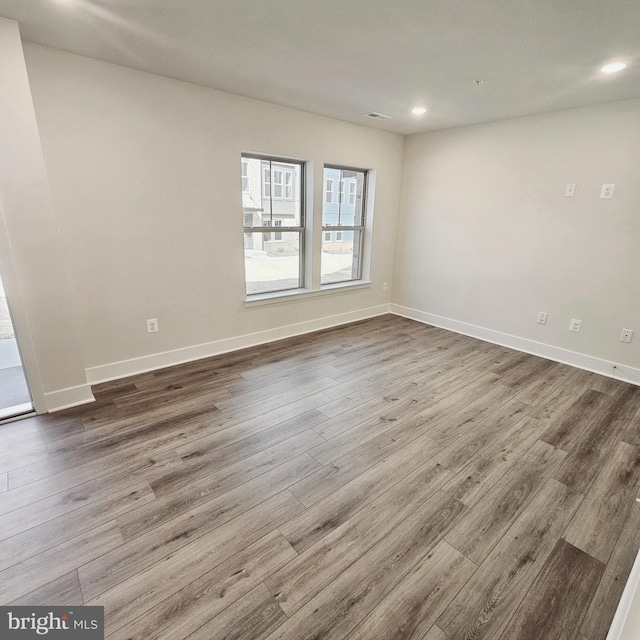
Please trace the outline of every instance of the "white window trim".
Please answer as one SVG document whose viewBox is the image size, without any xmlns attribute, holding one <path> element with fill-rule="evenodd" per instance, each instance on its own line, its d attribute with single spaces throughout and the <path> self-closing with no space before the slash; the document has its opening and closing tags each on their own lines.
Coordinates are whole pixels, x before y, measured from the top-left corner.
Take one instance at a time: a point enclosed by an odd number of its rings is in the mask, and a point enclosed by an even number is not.
<svg viewBox="0 0 640 640">
<path fill-rule="evenodd" d="M 322 285 L 321 289 L 301 289 L 253 295 L 245 300 L 245 307 L 249 308 L 282 303 L 300 300 L 326 295 L 351 292 L 361 289 L 368 289 L 372 286 L 373 282 L 369 280 L 358 280 L 332 284 Z"/>
</svg>

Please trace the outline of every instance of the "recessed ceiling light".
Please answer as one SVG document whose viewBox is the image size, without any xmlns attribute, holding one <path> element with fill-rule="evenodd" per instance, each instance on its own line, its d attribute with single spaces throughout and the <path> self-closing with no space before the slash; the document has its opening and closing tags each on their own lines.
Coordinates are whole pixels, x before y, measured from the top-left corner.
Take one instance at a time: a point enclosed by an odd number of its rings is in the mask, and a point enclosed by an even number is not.
<svg viewBox="0 0 640 640">
<path fill-rule="evenodd" d="M 428 110 L 424 107 L 416 107 L 412 109 L 412 113 L 415 115 L 422 115 L 426 113 L 427 111 Z"/>
<path fill-rule="evenodd" d="M 606 73 L 614 73 L 623 70 L 627 65 L 621 62 L 614 62 L 606 65 L 601 68 L 601 72 Z"/>
</svg>

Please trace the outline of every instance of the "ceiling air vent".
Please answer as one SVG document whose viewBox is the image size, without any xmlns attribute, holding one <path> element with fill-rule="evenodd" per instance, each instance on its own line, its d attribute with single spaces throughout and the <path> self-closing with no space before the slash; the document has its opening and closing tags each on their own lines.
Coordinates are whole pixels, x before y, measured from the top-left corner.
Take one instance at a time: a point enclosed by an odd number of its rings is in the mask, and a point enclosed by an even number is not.
<svg viewBox="0 0 640 640">
<path fill-rule="evenodd" d="M 376 112 L 371 112 L 366 114 L 366 116 L 370 118 L 377 119 L 386 120 L 391 119 L 391 116 Z"/>
</svg>

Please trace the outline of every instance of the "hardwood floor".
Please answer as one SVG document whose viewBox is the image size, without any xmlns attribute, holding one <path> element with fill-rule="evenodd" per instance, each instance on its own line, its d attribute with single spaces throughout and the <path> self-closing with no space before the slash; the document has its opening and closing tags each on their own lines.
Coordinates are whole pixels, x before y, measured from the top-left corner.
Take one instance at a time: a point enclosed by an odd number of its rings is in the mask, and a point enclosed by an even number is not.
<svg viewBox="0 0 640 640">
<path fill-rule="evenodd" d="M 640 542 L 640 388 L 397 317 L 383 317 L 97 386 L 95 404 L 0 426 L 0 604 L 104 605 L 107 634 L 110 639 L 365 640 L 604 640 Z"/>
</svg>

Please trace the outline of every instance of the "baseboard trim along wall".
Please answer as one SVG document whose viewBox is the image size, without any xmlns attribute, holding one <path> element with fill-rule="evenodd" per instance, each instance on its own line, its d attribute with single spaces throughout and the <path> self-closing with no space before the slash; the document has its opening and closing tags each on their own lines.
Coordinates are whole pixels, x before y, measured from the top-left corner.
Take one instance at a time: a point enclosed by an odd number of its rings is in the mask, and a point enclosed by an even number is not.
<svg viewBox="0 0 640 640">
<path fill-rule="evenodd" d="M 390 312 L 414 320 L 527 353 L 636 385 L 640 385 L 640 369 L 635 368 L 604 360 L 598 358 L 520 337 L 437 315 L 394 304 L 390 304 Z"/>
<path fill-rule="evenodd" d="M 489 342 L 555 361 L 640 386 L 640 369 L 627 366 L 579 353 L 445 317 L 394 304 L 387 304 L 335 315 L 258 332 L 98 366 L 86 369 L 88 384 L 45 394 L 48 411 L 55 411 L 94 401 L 89 385 L 105 382 L 160 369 L 308 333 L 390 313 Z"/>
<path fill-rule="evenodd" d="M 240 336 L 192 346 L 85 369 L 89 384 L 96 384 L 181 364 L 238 350 L 337 326 L 389 313 L 389 305 L 385 304 L 378 306 L 312 320 Z"/>
<path fill-rule="evenodd" d="M 85 384 L 77 386 L 44 393 L 45 401 L 47 412 L 55 412 L 95 401 L 90 384 Z"/>
<path fill-rule="evenodd" d="M 300 335 L 390 313 L 489 342 L 640 386 L 640 369 L 635 368 L 509 334 L 395 304 L 378 306 L 244 335 L 88 368 L 86 372 L 89 385 L 96 384 L 156 370 Z M 52 411 L 92 401 L 94 396 L 79 391 L 83 386 L 46 394 L 48 411 Z M 78 394 L 78 400 L 74 399 L 73 393 Z M 67 396 L 73 398 L 62 403 Z"/>
<path fill-rule="evenodd" d="M 638 553 L 623 592 L 606 639 L 607 640 L 634 640 L 637 636 L 637 630 L 640 626 L 638 613 L 640 604 L 640 553 Z M 636 612 L 634 616 L 630 617 L 632 611 Z M 635 626 L 635 632 L 633 628 L 628 628 Z"/>
</svg>

